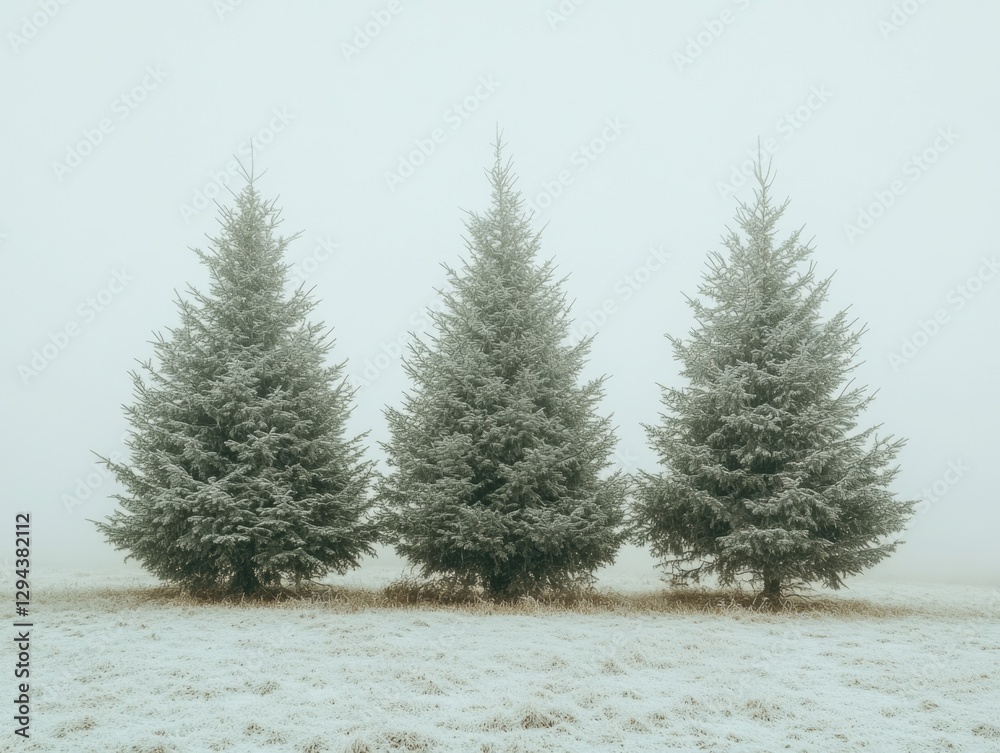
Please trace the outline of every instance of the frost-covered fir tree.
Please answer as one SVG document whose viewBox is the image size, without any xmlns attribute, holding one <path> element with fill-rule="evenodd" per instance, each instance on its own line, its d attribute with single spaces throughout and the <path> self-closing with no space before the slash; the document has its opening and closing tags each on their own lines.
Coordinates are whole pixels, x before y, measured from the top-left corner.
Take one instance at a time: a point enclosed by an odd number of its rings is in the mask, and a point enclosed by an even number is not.
<svg viewBox="0 0 1000 753">
<path fill-rule="evenodd" d="M 428 342 L 416 340 L 404 365 L 414 385 L 400 409 L 386 409 L 392 440 L 384 445 L 392 471 L 379 484 L 386 538 L 424 573 L 467 585 L 480 585 L 493 595 L 508 596 L 589 581 L 596 567 L 612 562 L 622 540 L 624 477 L 605 473 L 616 440 L 609 419 L 595 413 L 603 394 L 602 379 L 578 384 L 591 341 L 568 344 L 568 311 L 551 263 L 535 264 L 540 237 L 531 231 L 498 137 L 493 168 L 489 172 L 493 204 L 484 216 L 469 212 L 467 246 L 469 254 L 459 270 L 449 268 L 444 310 L 430 313 L 437 332 Z"/>
<path fill-rule="evenodd" d="M 98 526 L 108 540 L 162 579 L 195 587 L 223 588 L 235 593 L 253 594 L 286 580 L 297 582 L 357 566 L 360 555 L 373 553 L 374 528 L 368 517 L 367 484 L 372 467 L 362 459 L 361 437 L 344 437 L 352 393 L 343 376 L 343 364 L 329 367 L 324 361 L 333 344 L 321 324 L 306 321 L 315 303 L 302 288 L 286 295 L 285 248 L 293 238 L 274 238 L 279 218 L 274 202 L 264 202 L 248 175 L 248 184 L 235 199 L 235 209 L 221 209 L 221 231 L 208 252 L 194 250 L 211 273 L 209 294 L 189 288 L 190 301 L 178 297 L 181 325 L 153 342 L 158 368 L 151 359 L 132 372 L 135 403 L 124 408 L 131 427 L 131 462 L 118 464 L 102 458 L 127 492 L 115 496 L 122 508 Z"/>
<path fill-rule="evenodd" d="M 856 431 L 858 417 L 873 397 L 849 379 L 862 330 L 855 330 L 844 310 L 823 322 L 820 311 L 831 279 L 815 280 L 810 246 L 799 243 L 799 231 L 777 244 L 775 226 L 788 204 L 773 205 L 770 196 L 771 178 L 758 161 L 755 173 L 758 185 L 752 207 L 742 203 L 736 217 L 745 239 L 733 230 L 723 239 L 729 255 L 711 252 L 699 294 L 709 300 L 688 299 L 698 323 L 687 342 L 669 338 L 688 384 L 684 389 L 664 388 L 662 423 L 646 430 L 664 468 L 660 474 L 641 473 L 634 521 L 640 543 L 650 543 L 654 554 L 668 561 L 679 583 L 714 573 L 722 585 L 731 585 L 746 575 L 768 601 L 777 602 L 785 590 L 817 581 L 835 589 L 845 576 L 859 573 L 891 553 L 899 542 L 887 538 L 904 527 L 914 503 L 896 499 L 889 487 L 898 469 L 890 464 L 904 441 L 877 437 L 878 426 Z"/>
</svg>

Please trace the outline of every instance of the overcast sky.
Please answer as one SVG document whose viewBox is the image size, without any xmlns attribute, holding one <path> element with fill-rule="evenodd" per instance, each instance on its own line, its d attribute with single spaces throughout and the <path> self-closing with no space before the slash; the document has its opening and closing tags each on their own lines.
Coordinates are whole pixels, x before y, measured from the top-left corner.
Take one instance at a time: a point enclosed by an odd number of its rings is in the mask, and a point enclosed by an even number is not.
<svg viewBox="0 0 1000 753">
<path fill-rule="evenodd" d="M 791 198 L 781 233 L 805 226 L 820 276 L 834 274 L 828 312 L 848 306 L 866 327 L 857 379 L 880 392 L 863 421 L 907 439 L 895 490 L 922 501 L 897 554 L 875 570 L 887 576 L 1000 582 L 1000 500 L 996 490 L 999 251 L 992 223 L 1000 197 L 1000 107 L 996 95 L 1000 7 L 995 3 L 848 0 L 834 3 L 733 0 L 676 3 L 630 0 L 383 1 L 358 3 L 183 0 L 161 3 L 9 0 L 0 15 L 0 150 L 0 252 L 2 256 L 4 508 L 33 512 L 35 566 L 105 568 L 122 561 L 87 521 L 110 514 L 117 485 L 99 473 L 91 452 L 123 453 L 123 404 L 133 399 L 128 370 L 151 353 L 151 333 L 178 324 L 174 290 L 206 284 L 206 272 L 194 253 L 218 227 L 214 200 L 240 188 L 233 156 L 246 161 L 253 140 L 260 191 L 280 201 L 286 234 L 302 231 L 287 260 L 322 300 L 315 313 L 335 329 L 335 351 L 359 387 L 351 429 L 370 432 L 372 459 L 388 433 L 382 411 L 408 387 L 397 353 L 436 301 L 445 263 L 456 264 L 463 254 L 464 210 L 486 210 L 491 144 L 499 124 L 537 228 L 544 226 L 542 253 L 564 274 L 579 333 L 597 332 L 587 376 L 610 375 L 604 407 L 619 427 L 618 465 L 628 471 L 655 467 L 640 423 L 657 421 L 660 384 L 681 385 L 664 332 L 683 336 L 694 324 L 683 296 L 696 294 L 708 250 L 717 249 L 739 201 L 753 198 L 743 172 L 758 143 L 773 157 L 776 196 Z"/>
</svg>

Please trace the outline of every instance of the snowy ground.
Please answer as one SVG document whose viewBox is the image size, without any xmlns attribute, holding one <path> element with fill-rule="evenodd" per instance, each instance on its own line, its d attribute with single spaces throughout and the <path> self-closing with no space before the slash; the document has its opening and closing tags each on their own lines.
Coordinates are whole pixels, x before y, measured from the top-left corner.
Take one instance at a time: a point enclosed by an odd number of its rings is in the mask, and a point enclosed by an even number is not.
<svg viewBox="0 0 1000 753">
<path fill-rule="evenodd" d="M 128 575 L 50 573 L 33 584 L 32 739 L 4 749 L 52 753 L 249 751 L 346 752 L 411 751 L 481 753 L 624 751 L 1000 751 L 1000 595 L 992 588 L 858 583 L 845 596 L 895 608 L 895 615 L 881 618 L 863 610 L 842 615 L 770 615 L 733 610 L 710 613 L 576 613 L 547 610 L 489 614 L 467 609 L 338 609 L 324 604 L 247 607 L 150 600 L 141 586 L 152 581 Z M 372 570 L 340 580 L 375 587 L 398 574 Z M 659 587 L 653 582 L 608 584 L 622 589 Z"/>
</svg>

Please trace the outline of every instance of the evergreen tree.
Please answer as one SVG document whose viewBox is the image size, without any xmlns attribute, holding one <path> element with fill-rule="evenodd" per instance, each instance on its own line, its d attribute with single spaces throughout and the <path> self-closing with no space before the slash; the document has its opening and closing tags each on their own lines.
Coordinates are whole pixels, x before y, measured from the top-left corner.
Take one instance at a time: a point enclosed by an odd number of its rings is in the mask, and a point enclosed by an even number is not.
<svg viewBox="0 0 1000 753">
<path fill-rule="evenodd" d="M 697 580 L 714 573 L 722 585 L 730 585 L 746 574 L 766 599 L 776 604 L 785 589 L 818 581 L 836 590 L 843 578 L 876 564 L 900 543 L 886 538 L 903 528 L 914 502 L 897 500 L 888 487 L 899 469 L 890 465 L 904 441 L 877 437 L 878 426 L 855 432 L 858 417 L 874 396 L 848 379 L 863 329 L 855 331 L 844 310 L 823 323 L 819 311 L 827 296 L 830 277 L 816 282 L 810 247 L 800 244 L 798 231 L 776 246 L 774 230 L 788 203 L 774 207 L 769 196 L 771 178 L 758 161 L 754 205 L 741 204 L 736 217 L 746 242 L 733 230 L 723 240 L 729 256 L 712 251 L 699 293 L 711 302 L 688 299 L 698 323 L 687 343 L 668 336 L 689 384 L 685 389 L 663 388 L 663 422 L 646 430 L 665 470 L 659 474 L 641 473 L 634 523 L 638 543 L 651 543 L 653 554 L 669 561 L 676 581 Z"/>
<path fill-rule="evenodd" d="M 625 535 L 621 532 L 625 479 L 618 473 L 602 478 L 616 439 L 608 418 L 594 414 L 603 393 L 603 379 L 577 384 L 591 341 L 567 345 L 570 324 L 564 298 L 550 262 L 534 264 L 540 241 L 522 214 L 520 194 L 514 190 L 510 163 L 504 164 L 499 136 L 491 172 L 492 205 L 484 217 L 469 212 L 467 245 L 469 256 L 459 271 L 449 268 L 444 310 L 430 313 L 437 331 L 430 341 L 416 340 L 404 367 L 415 385 L 400 410 L 386 410 L 392 440 L 384 446 L 392 472 L 380 481 L 384 531 L 398 553 L 420 566 L 424 575 L 441 575 L 466 585 L 481 585 L 493 595 L 507 596 L 589 580 L 595 567 L 611 562 Z"/>
<path fill-rule="evenodd" d="M 159 370 L 148 360 L 131 373 L 136 403 L 124 408 L 131 427 L 131 465 L 104 460 L 128 493 L 115 495 L 122 508 L 98 526 L 110 542 L 162 579 L 195 587 L 227 588 L 234 593 L 253 594 L 288 579 L 297 582 L 357 566 L 360 555 L 373 553 L 374 528 L 367 518 L 366 488 L 372 467 L 362 460 L 362 437 L 344 438 L 352 394 L 343 376 L 343 365 L 325 366 L 324 361 L 333 344 L 321 324 L 306 321 L 315 304 L 301 288 L 286 296 L 285 248 L 293 238 L 273 237 L 280 218 L 273 202 L 264 202 L 248 175 L 248 184 L 235 199 L 236 208 L 221 209 L 221 231 L 209 253 L 194 249 L 211 274 L 210 294 L 188 288 L 192 300 L 178 299 L 181 325 L 153 342 Z"/>
</svg>

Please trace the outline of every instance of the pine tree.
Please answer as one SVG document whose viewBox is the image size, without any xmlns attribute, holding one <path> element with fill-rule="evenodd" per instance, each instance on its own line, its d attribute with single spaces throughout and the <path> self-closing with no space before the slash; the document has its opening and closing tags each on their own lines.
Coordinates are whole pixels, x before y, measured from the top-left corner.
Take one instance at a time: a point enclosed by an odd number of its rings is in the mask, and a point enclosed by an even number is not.
<svg viewBox="0 0 1000 753">
<path fill-rule="evenodd" d="M 874 396 L 848 379 L 862 334 L 842 310 L 824 323 L 820 315 L 831 277 L 816 282 L 810 247 L 799 242 L 800 230 L 776 246 L 774 230 L 788 203 L 774 207 L 769 196 L 771 178 L 758 161 L 755 172 L 758 185 L 752 207 L 741 203 L 736 219 L 747 241 L 733 230 L 723 240 L 729 256 L 712 251 L 699 293 L 711 302 L 688 299 L 698 323 L 687 342 L 669 337 L 688 387 L 662 389 L 666 411 L 659 426 L 645 428 L 664 469 L 660 474 L 641 473 L 633 523 L 638 543 L 651 543 L 653 554 L 667 560 L 678 583 L 714 574 L 722 585 L 732 585 L 747 575 L 769 603 L 777 604 L 785 590 L 818 581 L 836 590 L 845 578 L 878 563 L 900 543 L 886 538 L 903 528 L 914 502 L 897 500 L 889 487 L 899 468 L 890 465 L 905 440 L 877 436 L 878 426 L 855 432 L 858 417 Z"/>
<path fill-rule="evenodd" d="M 306 321 L 316 304 L 302 287 L 287 296 L 284 250 L 295 237 L 274 238 L 280 220 L 274 202 L 264 202 L 249 175 L 247 184 L 231 208 L 221 208 L 221 234 L 211 239 L 211 252 L 194 251 L 210 271 L 210 294 L 188 288 L 191 301 L 178 297 L 181 325 L 153 342 L 159 369 L 149 359 L 132 373 L 135 403 L 124 408 L 130 427 L 131 465 L 102 459 L 127 492 L 115 496 L 122 508 L 97 526 L 109 542 L 162 579 L 198 588 L 226 588 L 234 593 L 254 594 L 287 580 L 298 582 L 357 566 L 360 555 L 373 553 L 374 528 L 367 515 L 370 505 L 365 494 L 372 466 L 362 459 L 362 437 L 344 438 L 352 394 L 343 375 L 343 364 L 330 367 L 323 363 L 333 344 L 321 324 Z"/>
<path fill-rule="evenodd" d="M 437 335 L 414 343 L 404 366 L 414 385 L 400 410 L 386 409 L 392 439 L 384 445 L 392 472 L 381 480 L 382 526 L 397 552 L 419 566 L 423 574 L 442 576 L 465 585 L 480 585 L 493 595 L 508 596 L 589 581 L 595 568 L 611 562 L 625 535 L 621 530 L 625 480 L 619 473 L 604 475 L 616 440 L 609 419 L 594 413 L 603 394 L 603 378 L 578 385 L 591 340 L 570 345 L 568 311 L 551 263 L 534 264 L 540 237 L 531 231 L 498 137 L 491 172 L 492 204 L 485 217 L 469 212 L 467 248 L 470 254 L 458 271 L 446 266 L 448 281 L 442 312 L 431 312 Z"/>
</svg>

